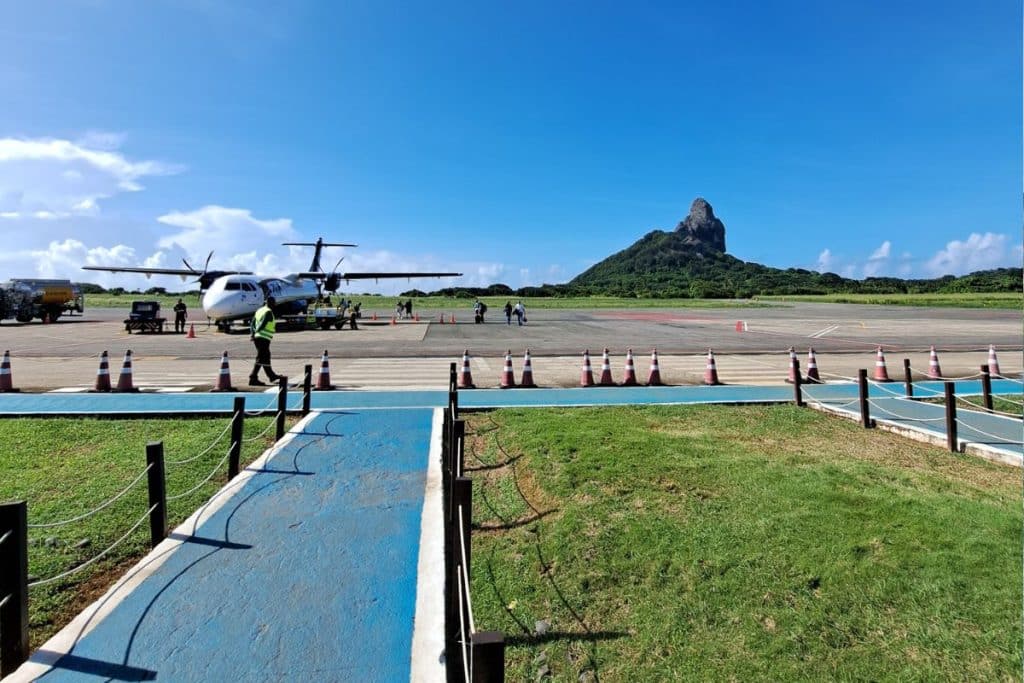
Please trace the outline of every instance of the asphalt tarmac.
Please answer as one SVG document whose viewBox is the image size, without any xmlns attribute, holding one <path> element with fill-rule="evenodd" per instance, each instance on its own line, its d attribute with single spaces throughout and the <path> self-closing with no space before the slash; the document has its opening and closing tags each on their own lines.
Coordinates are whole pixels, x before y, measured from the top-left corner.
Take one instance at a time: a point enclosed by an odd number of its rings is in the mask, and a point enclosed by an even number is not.
<svg viewBox="0 0 1024 683">
<path fill-rule="evenodd" d="M 473 371 L 486 387 L 498 384 L 505 350 L 512 350 L 517 377 L 524 349 L 530 349 L 538 382 L 550 386 L 570 386 L 579 382 L 581 351 L 589 348 L 596 377 L 600 373 L 601 349 L 611 348 L 614 375 L 618 381 L 626 348 L 634 349 L 638 377 L 643 381 L 649 370 L 651 350 L 657 347 L 663 375 L 669 383 L 701 383 L 709 347 L 714 350 L 722 382 L 767 384 L 784 382 L 788 366 L 787 348 L 795 346 L 805 369 L 808 346 L 815 348 L 821 373 L 850 378 L 860 366 L 873 371 L 876 347 L 882 345 L 894 380 L 903 377 L 902 358 L 910 358 L 916 378 L 927 373 L 929 346 L 936 346 L 945 376 L 971 376 L 986 361 L 989 344 L 997 348 L 1003 375 L 1020 374 L 1022 346 L 1021 313 L 1014 310 L 896 307 L 845 304 L 790 303 L 764 308 L 695 309 L 675 308 L 529 310 L 527 325 L 507 324 L 500 312 L 491 312 L 484 324 L 473 324 L 471 310 L 420 310 L 419 321 L 390 322 L 390 311 L 377 311 L 379 321 L 371 321 L 373 309 L 365 311 L 359 329 L 278 332 L 272 347 L 276 370 L 295 377 L 307 362 L 319 369 L 322 352 L 328 350 L 334 375 L 348 388 L 438 387 L 446 384 L 448 362 L 458 360 L 467 348 L 473 357 Z M 243 384 L 255 352 L 244 330 L 225 335 L 203 320 L 194 320 L 196 339 L 166 331 L 162 334 L 127 334 L 123 324 L 125 310 L 91 309 L 81 316 L 65 317 L 52 324 L 1 322 L 0 347 L 11 351 L 15 385 L 26 389 L 85 388 L 94 381 L 99 353 L 108 349 L 115 382 L 125 349 L 133 350 L 136 376 L 151 387 L 199 389 L 214 383 L 221 353 L 228 351 L 237 384 Z"/>
</svg>

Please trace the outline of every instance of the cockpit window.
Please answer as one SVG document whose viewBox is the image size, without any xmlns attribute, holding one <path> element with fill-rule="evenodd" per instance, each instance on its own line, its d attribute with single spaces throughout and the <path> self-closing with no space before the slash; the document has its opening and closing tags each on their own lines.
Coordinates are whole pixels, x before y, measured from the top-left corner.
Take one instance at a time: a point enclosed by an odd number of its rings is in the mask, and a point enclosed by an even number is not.
<svg viewBox="0 0 1024 683">
<path fill-rule="evenodd" d="M 227 282 L 224 290 L 242 290 L 241 283 L 237 282 Z"/>
<path fill-rule="evenodd" d="M 252 283 L 246 282 L 242 282 L 242 286 L 245 291 L 256 291 L 256 287 Z"/>
</svg>

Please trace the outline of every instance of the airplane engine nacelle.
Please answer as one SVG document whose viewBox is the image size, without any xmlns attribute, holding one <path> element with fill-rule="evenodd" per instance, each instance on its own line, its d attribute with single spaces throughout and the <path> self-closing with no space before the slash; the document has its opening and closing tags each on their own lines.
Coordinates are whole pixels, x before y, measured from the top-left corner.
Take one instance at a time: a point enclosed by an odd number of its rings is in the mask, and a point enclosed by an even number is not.
<svg viewBox="0 0 1024 683">
<path fill-rule="evenodd" d="M 341 278 L 339 274 L 335 273 L 327 277 L 324 283 L 324 289 L 328 291 L 333 292 L 337 291 L 341 284 Z"/>
</svg>

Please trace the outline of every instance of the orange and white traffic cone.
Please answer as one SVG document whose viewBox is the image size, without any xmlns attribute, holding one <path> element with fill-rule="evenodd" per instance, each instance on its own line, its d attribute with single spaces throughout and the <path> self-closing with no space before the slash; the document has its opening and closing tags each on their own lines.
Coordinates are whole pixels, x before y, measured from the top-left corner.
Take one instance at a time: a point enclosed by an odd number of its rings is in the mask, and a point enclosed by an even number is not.
<svg viewBox="0 0 1024 683">
<path fill-rule="evenodd" d="M 638 386 L 633 357 L 632 350 L 631 348 L 627 350 L 625 365 L 625 371 L 624 378 L 622 382 L 622 386 Z"/>
<path fill-rule="evenodd" d="M 990 375 L 994 377 L 1001 377 L 1001 374 L 997 357 L 996 352 L 993 345 L 990 344 L 988 356 L 988 364 Z"/>
<path fill-rule="evenodd" d="M 185 338 L 188 339 L 195 339 L 196 335 L 194 325 L 194 323 L 191 323 L 188 331 Z"/>
<path fill-rule="evenodd" d="M 216 385 L 212 391 L 215 392 L 232 392 L 236 390 L 232 385 L 229 366 L 228 353 L 225 349 L 222 355 L 219 373 Z"/>
<path fill-rule="evenodd" d="M 935 347 L 933 344 L 930 348 L 929 369 L 927 375 L 929 379 L 941 379 L 942 375 Z"/>
<path fill-rule="evenodd" d="M 515 383 L 510 350 L 508 350 L 505 357 L 504 366 L 500 382 L 500 388 L 504 389 L 509 388 L 515 388 Z"/>
<path fill-rule="evenodd" d="M 661 386 L 662 384 L 656 348 L 652 350 L 650 372 L 647 384 L 649 386 Z"/>
<path fill-rule="evenodd" d="M 720 385 L 721 383 L 718 377 L 716 363 L 713 354 L 712 349 L 709 348 L 707 358 L 706 368 L 704 376 L 704 384 L 710 386 Z"/>
<path fill-rule="evenodd" d="M 458 388 L 467 389 L 471 389 L 475 388 L 471 374 L 470 361 L 468 350 L 465 350 L 462 360 L 462 364 L 458 380 Z"/>
<path fill-rule="evenodd" d="M 583 353 L 583 365 L 581 371 L 580 387 L 590 387 L 594 386 L 594 379 L 589 354 L 589 350 L 585 350 Z"/>
<path fill-rule="evenodd" d="M 321 365 L 318 376 L 317 383 L 315 390 L 320 391 L 325 391 L 334 390 L 335 386 L 331 384 L 331 382 L 328 355 L 328 351 L 325 349 L 322 356 Z"/>
<path fill-rule="evenodd" d="M 529 348 L 525 352 L 520 386 L 524 388 L 536 388 L 537 385 L 534 383 L 531 359 Z"/>
<path fill-rule="evenodd" d="M 456 319 L 454 314 L 451 314 L 450 319 L 450 324 L 456 324 Z"/>
<path fill-rule="evenodd" d="M 390 325 L 397 325 L 397 321 L 395 315 L 392 315 L 391 319 L 390 320 Z"/>
<path fill-rule="evenodd" d="M 444 314 L 442 312 L 439 316 L 439 324 L 444 324 L 445 322 Z"/>
<path fill-rule="evenodd" d="M 813 347 L 810 347 L 808 354 L 808 362 L 806 375 L 804 381 L 808 383 L 822 383 L 816 361 L 816 356 Z"/>
<path fill-rule="evenodd" d="M 376 312 L 373 312 L 371 318 L 372 321 L 376 321 L 378 319 L 377 316 Z"/>
<path fill-rule="evenodd" d="M 798 362 L 794 347 L 790 346 L 789 351 L 790 360 L 788 374 L 786 380 L 787 383 L 794 383 L 800 380 L 798 368 Z"/>
<path fill-rule="evenodd" d="M 880 345 L 877 350 L 876 362 L 873 380 L 877 382 L 887 382 L 891 381 L 888 375 L 883 351 Z"/>
<path fill-rule="evenodd" d="M 415 313 L 414 316 L 414 322 L 420 322 L 420 318 L 418 313 Z"/>
<path fill-rule="evenodd" d="M 598 384 L 601 386 L 614 386 L 615 384 L 613 380 L 610 367 L 609 351 L 606 347 L 603 352 L 601 374 Z"/>
<path fill-rule="evenodd" d="M 0 362 L 0 393 L 4 393 L 17 392 L 18 390 L 13 387 L 13 380 L 11 371 L 10 352 L 6 350 L 3 355 L 2 362 Z"/>
<path fill-rule="evenodd" d="M 95 384 L 93 391 L 98 392 L 110 392 L 112 389 L 111 385 L 107 351 L 105 349 L 101 354 Z"/>
<path fill-rule="evenodd" d="M 136 392 L 139 390 L 133 386 L 132 354 L 131 350 L 127 350 L 124 359 L 117 385 L 114 391 L 120 393 Z"/>
</svg>

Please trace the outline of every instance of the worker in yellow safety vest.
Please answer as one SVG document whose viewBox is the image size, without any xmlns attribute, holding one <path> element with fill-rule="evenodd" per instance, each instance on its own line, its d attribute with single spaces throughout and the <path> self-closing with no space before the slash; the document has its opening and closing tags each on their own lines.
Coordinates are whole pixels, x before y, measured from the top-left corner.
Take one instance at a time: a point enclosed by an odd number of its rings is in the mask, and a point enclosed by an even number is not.
<svg viewBox="0 0 1024 683">
<path fill-rule="evenodd" d="M 275 317 L 272 309 L 276 302 L 274 296 L 268 296 L 264 305 L 256 311 L 251 323 L 251 340 L 254 344 L 256 349 L 256 360 L 249 378 L 249 385 L 256 386 L 266 386 L 258 377 L 260 369 L 263 368 L 268 379 L 272 382 L 277 382 L 279 377 L 273 370 L 271 366 L 271 356 L 270 345 L 276 328 Z"/>
</svg>

